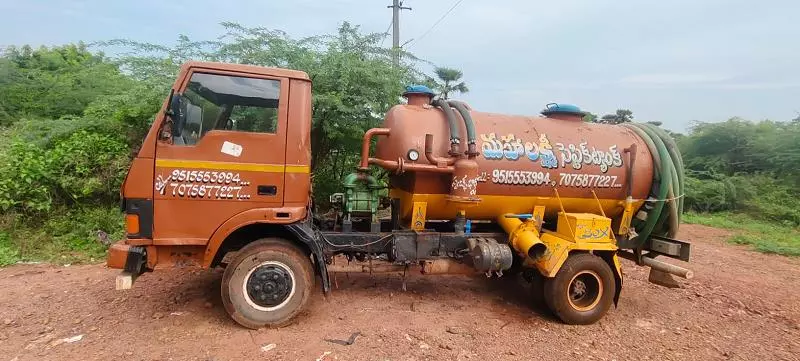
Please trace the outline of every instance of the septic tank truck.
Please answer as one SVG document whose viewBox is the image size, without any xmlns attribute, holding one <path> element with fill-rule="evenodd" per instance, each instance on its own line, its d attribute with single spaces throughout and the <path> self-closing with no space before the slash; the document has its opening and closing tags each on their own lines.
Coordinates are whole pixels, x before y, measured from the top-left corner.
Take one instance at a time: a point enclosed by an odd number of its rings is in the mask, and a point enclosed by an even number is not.
<svg viewBox="0 0 800 361">
<path fill-rule="evenodd" d="M 683 171 L 680 156 L 671 137 L 656 126 L 632 123 L 620 125 L 586 123 L 578 106 L 549 103 L 538 117 L 481 113 L 462 102 L 438 98 L 424 86 L 412 86 L 404 93 L 407 103 L 395 105 L 386 113 L 383 126 L 364 132 L 360 164 L 329 199 L 335 211 L 318 216 L 312 207 L 311 172 L 312 83 L 302 71 L 220 63 L 190 62 L 184 65 L 128 172 L 121 190 L 127 237 L 109 247 L 107 266 L 123 270 L 116 280 L 118 290 L 131 288 L 135 279 L 145 273 L 173 267 L 225 267 L 220 293 L 225 309 L 237 323 L 250 328 L 286 325 L 304 309 L 318 281 L 324 293 L 330 293 L 332 272 L 419 272 L 423 274 L 485 274 L 488 278 L 520 273 L 533 284 L 553 313 L 567 324 L 590 324 L 603 317 L 620 296 L 623 280 L 619 256 L 651 269 L 651 281 L 676 282 L 672 275 L 691 278 L 691 270 L 657 260 L 657 256 L 689 261 L 690 244 L 675 239 L 682 211 Z M 388 170 L 388 183 L 371 176 L 370 165 Z M 373 138 L 377 139 L 374 155 L 370 153 Z"/>
</svg>

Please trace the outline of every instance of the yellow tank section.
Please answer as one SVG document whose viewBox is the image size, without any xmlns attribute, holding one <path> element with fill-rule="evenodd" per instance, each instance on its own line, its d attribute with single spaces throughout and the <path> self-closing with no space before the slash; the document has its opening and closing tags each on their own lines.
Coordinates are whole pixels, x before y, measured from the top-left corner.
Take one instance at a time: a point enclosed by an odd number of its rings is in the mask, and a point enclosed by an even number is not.
<svg viewBox="0 0 800 361">
<path fill-rule="evenodd" d="M 560 207 L 560 202 L 566 211 L 583 210 L 593 210 L 598 209 L 598 201 L 607 217 L 614 218 L 622 214 L 625 209 L 625 200 L 615 199 L 572 198 L 562 197 L 561 202 L 555 197 L 522 196 L 496 195 L 482 195 L 480 204 L 473 206 L 469 206 L 462 203 L 452 202 L 447 199 L 446 194 L 413 194 L 394 187 L 390 192 L 391 198 L 400 198 L 402 207 L 401 214 L 412 216 L 414 204 L 418 202 L 423 202 L 427 203 L 426 212 L 427 220 L 450 220 L 463 209 L 467 219 L 496 219 L 498 215 L 510 213 L 514 214 L 531 213 L 536 206 L 544 206 L 546 210 L 545 216 L 555 216 Z M 638 209 L 645 201 L 637 200 L 631 204 L 631 209 Z"/>
</svg>

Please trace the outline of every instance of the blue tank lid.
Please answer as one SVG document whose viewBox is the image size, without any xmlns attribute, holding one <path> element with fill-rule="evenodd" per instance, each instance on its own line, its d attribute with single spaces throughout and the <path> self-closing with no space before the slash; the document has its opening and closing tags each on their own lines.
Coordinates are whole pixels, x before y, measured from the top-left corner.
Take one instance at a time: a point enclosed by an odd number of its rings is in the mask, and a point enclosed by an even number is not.
<svg viewBox="0 0 800 361">
<path fill-rule="evenodd" d="M 547 104 L 545 109 L 540 112 L 546 116 L 552 114 L 567 114 L 578 115 L 582 116 L 586 114 L 578 106 L 570 104 L 551 103 Z"/>
<path fill-rule="evenodd" d="M 430 88 L 424 85 L 408 85 L 410 86 L 406 86 L 405 92 L 401 95 L 406 96 L 410 94 L 422 94 L 427 95 L 432 98 L 436 95 Z"/>
</svg>

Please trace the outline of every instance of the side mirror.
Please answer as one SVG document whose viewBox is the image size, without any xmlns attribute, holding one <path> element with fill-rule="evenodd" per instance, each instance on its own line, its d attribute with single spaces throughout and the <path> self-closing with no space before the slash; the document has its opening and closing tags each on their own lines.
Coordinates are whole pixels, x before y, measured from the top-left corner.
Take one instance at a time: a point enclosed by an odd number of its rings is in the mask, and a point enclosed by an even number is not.
<svg viewBox="0 0 800 361">
<path fill-rule="evenodd" d="M 182 109 L 182 105 L 183 97 L 181 93 L 176 93 L 171 96 L 168 114 L 172 120 L 173 124 L 171 128 L 173 137 L 181 136 L 181 133 L 185 125 L 186 120 L 186 116 Z"/>
</svg>

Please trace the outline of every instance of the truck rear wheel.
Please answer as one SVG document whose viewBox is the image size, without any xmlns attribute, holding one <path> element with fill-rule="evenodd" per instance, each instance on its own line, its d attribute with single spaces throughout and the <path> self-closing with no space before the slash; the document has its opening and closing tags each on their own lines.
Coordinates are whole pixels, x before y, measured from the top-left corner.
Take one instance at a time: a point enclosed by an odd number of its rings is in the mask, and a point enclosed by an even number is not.
<svg viewBox="0 0 800 361">
<path fill-rule="evenodd" d="M 550 310 L 565 323 L 585 325 L 594 323 L 605 315 L 612 304 L 615 291 L 615 278 L 608 264 L 600 258 L 590 254 L 582 253 L 569 256 L 555 277 L 546 279 L 544 286 L 545 301 Z"/>
<path fill-rule="evenodd" d="M 287 324 L 305 308 L 314 284 L 314 275 L 309 257 L 289 242 L 281 239 L 262 239 L 249 244 L 242 248 L 231 263 L 226 267 L 221 284 L 221 292 L 223 304 L 227 312 L 235 321 L 245 327 L 256 329 L 264 327 L 279 327 Z"/>
</svg>

